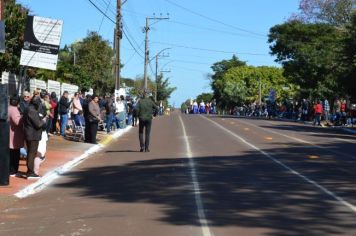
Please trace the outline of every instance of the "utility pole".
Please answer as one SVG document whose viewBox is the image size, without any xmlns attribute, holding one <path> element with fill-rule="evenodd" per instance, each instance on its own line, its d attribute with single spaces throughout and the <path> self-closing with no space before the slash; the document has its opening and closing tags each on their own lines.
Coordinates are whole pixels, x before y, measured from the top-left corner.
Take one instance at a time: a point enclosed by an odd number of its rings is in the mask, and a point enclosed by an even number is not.
<svg viewBox="0 0 356 236">
<path fill-rule="evenodd" d="M 149 61 L 149 57 L 148 40 L 148 33 L 150 29 L 149 20 L 162 20 L 169 19 L 169 17 L 146 17 L 146 26 L 144 27 L 145 37 L 145 55 L 144 60 L 145 58 L 144 65 L 144 89 L 147 90 L 147 68 Z"/>
<path fill-rule="evenodd" d="M 150 18 L 146 17 L 146 25 L 144 29 L 145 31 L 145 50 L 144 61 L 144 89 L 147 90 L 147 69 L 149 53 L 148 48 L 148 40 L 149 24 L 149 19 Z"/>
<path fill-rule="evenodd" d="M 121 25 L 122 25 L 121 21 L 122 17 L 121 12 L 122 2 L 121 0 L 117 0 L 117 10 L 116 23 L 115 42 L 115 50 L 116 54 L 115 67 L 115 97 L 118 96 L 118 92 L 120 88 L 121 80 L 121 67 L 120 48 L 120 42 L 122 38 L 122 29 Z"/>
</svg>

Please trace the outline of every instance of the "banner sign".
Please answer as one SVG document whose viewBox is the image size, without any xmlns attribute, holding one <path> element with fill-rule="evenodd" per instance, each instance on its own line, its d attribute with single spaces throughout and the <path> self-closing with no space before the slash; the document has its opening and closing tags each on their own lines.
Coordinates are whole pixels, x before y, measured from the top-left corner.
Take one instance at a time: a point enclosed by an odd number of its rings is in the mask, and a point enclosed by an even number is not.
<svg viewBox="0 0 356 236">
<path fill-rule="evenodd" d="M 40 68 L 52 70 L 56 70 L 58 58 L 59 49 L 63 25 L 63 21 L 54 19 L 46 18 L 35 16 L 27 16 L 24 42 L 24 46 L 22 50 L 21 56 L 20 65 Z"/>
</svg>

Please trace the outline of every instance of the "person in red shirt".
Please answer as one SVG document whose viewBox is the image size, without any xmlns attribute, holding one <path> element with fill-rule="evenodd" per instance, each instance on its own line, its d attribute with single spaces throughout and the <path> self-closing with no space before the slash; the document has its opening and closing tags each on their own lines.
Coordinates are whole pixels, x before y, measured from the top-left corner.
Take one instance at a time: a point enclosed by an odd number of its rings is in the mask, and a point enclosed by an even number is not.
<svg viewBox="0 0 356 236">
<path fill-rule="evenodd" d="M 319 99 L 318 101 L 317 99 L 317 103 L 314 106 L 314 121 L 313 125 L 315 125 L 317 122 L 319 127 L 320 126 L 321 126 L 320 122 L 321 118 L 321 114 L 323 113 L 323 109 L 321 104 Z"/>
</svg>

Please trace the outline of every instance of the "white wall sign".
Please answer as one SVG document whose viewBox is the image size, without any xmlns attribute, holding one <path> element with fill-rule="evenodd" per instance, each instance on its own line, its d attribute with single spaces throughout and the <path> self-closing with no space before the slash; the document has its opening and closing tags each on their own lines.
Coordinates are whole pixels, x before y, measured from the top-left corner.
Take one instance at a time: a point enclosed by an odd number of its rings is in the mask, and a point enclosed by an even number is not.
<svg viewBox="0 0 356 236">
<path fill-rule="evenodd" d="M 47 91 L 50 93 L 55 92 L 57 96 L 60 96 L 61 90 L 61 86 L 60 82 L 51 80 L 48 80 L 47 85 Z"/>
</svg>

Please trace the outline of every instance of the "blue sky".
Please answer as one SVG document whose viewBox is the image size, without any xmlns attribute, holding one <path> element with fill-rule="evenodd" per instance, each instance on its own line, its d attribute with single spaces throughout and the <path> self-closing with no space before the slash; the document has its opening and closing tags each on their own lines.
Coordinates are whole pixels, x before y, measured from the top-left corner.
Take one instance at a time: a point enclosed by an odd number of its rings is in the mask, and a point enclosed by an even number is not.
<svg viewBox="0 0 356 236">
<path fill-rule="evenodd" d="M 170 19 L 157 22 L 151 21 L 153 24 L 149 33 L 149 44 L 150 58 L 163 49 L 170 48 L 166 52 L 168 57 L 160 58 L 159 63 L 159 70 L 172 72 L 165 73 L 165 77 L 169 77 L 172 86 L 178 87 L 169 102 L 178 106 L 188 98 L 195 98 L 199 93 L 211 91 L 209 85 L 208 74 L 212 72 L 210 67 L 213 63 L 225 59 L 230 59 L 234 53 L 242 60 L 246 61 L 250 65 L 258 66 L 262 65 L 279 66 L 269 54 L 269 46 L 267 42 L 267 35 L 270 28 L 277 24 L 283 23 L 292 13 L 297 11 L 299 0 L 193 0 L 128 0 L 123 6 L 123 14 L 124 30 L 133 45 L 139 53 L 135 52 L 128 40 L 124 37 L 122 41 L 122 61 L 125 65 L 122 71 L 122 76 L 131 78 L 135 78 L 143 74 L 144 33 L 141 31 L 145 24 L 145 17 L 169 15 Z M 17 0 L 21 3 L 30 8 L 32 14 L 40 16 L 65 20 L 61 45 L 69 44 L 86 36 L 88 31 L 98 31 L 106 39 L 112 42 L 114 25 L 92 6 L 88 0 Z M 115 21 L 116 0 L 92 0 Z M 149 76 L 154 77 L 155 64 L 153 59 L 149 71 Z"/>
</svg>

